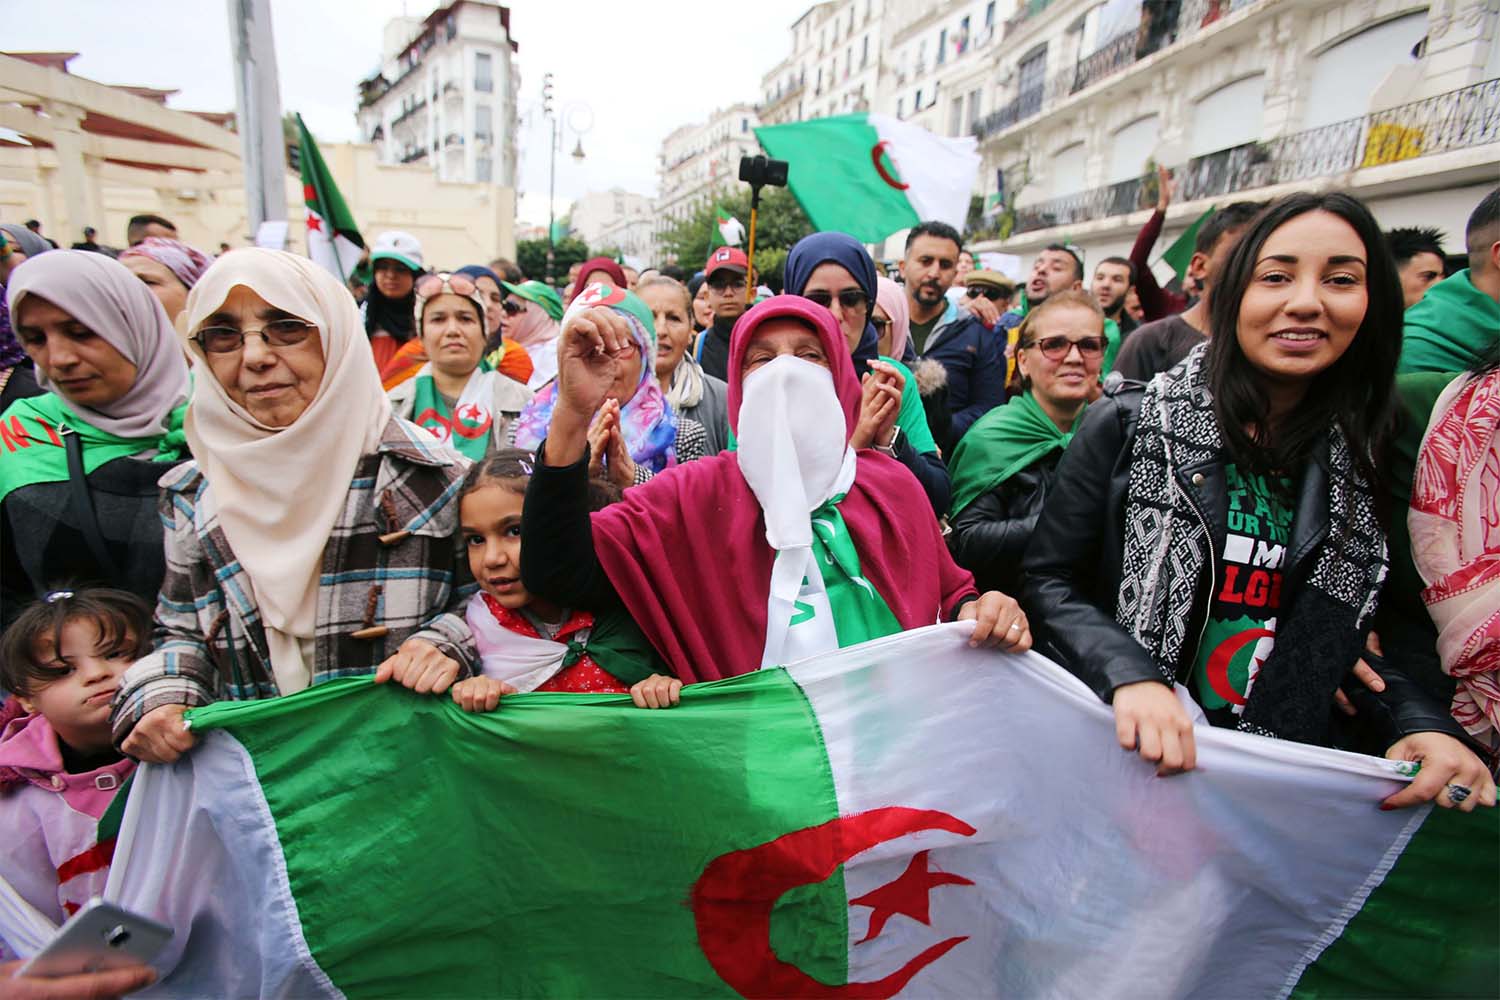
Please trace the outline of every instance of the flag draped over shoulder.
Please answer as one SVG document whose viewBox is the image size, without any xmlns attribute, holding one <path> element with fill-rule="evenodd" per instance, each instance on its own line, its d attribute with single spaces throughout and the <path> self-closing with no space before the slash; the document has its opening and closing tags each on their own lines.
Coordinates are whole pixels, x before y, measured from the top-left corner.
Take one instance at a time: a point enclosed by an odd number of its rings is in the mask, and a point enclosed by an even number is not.
<svg viewBox="0 0 1500 1000">
<path fill-rule="evenodd" d="M 769 155 L 789 162 L 788 186 L 816 229 L 843 231 L 864 242 L 876 242 L 924 220 L 939 220 L 963 230 L 980 161 L 975 137 L 943 138 L 908 122 L 886 115 L 858 113 L 754 129 L 758 140 Z"/>
<path fill-rule="evenodd" d="M 176 927 L 156 995 L 455 996 L 1263 997 L 1488 992 L 1497 978 L 1497 817 L 1377 809 L 1405 778 L 1391 762 L 1200 727 L 1197 772 L 1167 779 L 1117 746 L 1110 709 L 1050 660 L 967 648 L 968 625 L 952 624 L 905 633 L 780 668 L 686 688 L 677 709 L 635 710 L 625 696 L 536 694 L 507 697 L 495 714 L 465 715 L 448 700 L 345 678 L 281 699 L 209 706 L 188 713 L 201 744 L 172 767 L 141 766 L 123 820 L 106 897 Z"/>
<path fill-rule="evenodd" d="M 300 155 L 301 177 L 306 208 L 306 233 L 308 256 L 316 263 L 345 282 L 360 260 L 365 246 L 356 224 L 313 138 L 299 114 L 297 118 Z"/>
</svg>

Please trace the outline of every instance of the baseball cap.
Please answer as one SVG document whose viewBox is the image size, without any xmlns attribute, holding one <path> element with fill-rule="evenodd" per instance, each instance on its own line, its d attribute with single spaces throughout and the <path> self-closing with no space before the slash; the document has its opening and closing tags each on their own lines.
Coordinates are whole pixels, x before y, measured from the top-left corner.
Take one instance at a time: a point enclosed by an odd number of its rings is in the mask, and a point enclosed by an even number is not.
<svg viewBox="0 0 1500 1000">
<path fill-rule="evenodd" d="M 564 310 L 560 296 L 554 289 L 542 282 L 533 280 L 517 284 L 513 284 L 502 280 L 501 284 L 507 292 L 541 306 L 551 319 L 558 322 L 563 318 Z"/>
<path fill-rule="evenodd" d="M 378 235 L 371 248 L 370 259 L 372 264 L 384 259 L 389 259 L 397 261 L 413 271 L 420 272 L 423 268 L 423 255 L 420 242 L 413 236 L 407 233 L 398 231 L 388 231 Z"/>
<path fill-rule="evenodd" d="M 705 279 L 710 278 L 713 274 L 722 269 L 728 269 L 743 275 L 748 272 L 748 259 L 744 251 L 737 248 L 727 246 L 716 249 L 711 252 L 704 269 Z"/>
</svg>

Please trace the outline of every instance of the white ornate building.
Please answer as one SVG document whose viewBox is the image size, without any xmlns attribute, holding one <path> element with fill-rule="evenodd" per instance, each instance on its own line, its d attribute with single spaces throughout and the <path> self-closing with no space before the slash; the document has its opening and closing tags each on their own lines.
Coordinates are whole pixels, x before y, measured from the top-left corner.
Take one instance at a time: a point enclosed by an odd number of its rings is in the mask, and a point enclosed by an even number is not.
<svg viewBox="0 0 1500 1000">
<path fill-rule="evenodd" d="M 790 28 L 792 52 L 762 77 L 762 121 L 774 124 L 859 111 L 875 111 L 883 54 L 889 41 L 887 9 L 894 0 L 828 0 L 810 7 Z"/>
<path fill-rule="evenodd" d="M 740 157 L 758 153 L 760 149 L 753 131 L 760 121 L 755 104 L 741 103 L 717 110 L 704 122 L 678 127 L 663 140 L 659 154 L 658 193 L 655 204 L 657 235 L 692 215 L 696 208 L 737 183 Z"/>
<path fill-rule="evenodd" d="M 1158 252 L 1209 206 L 1237 200 L 1264 200 L 1298 189 L 1345 189 L 1366 200 L 1383 226 L 1438 225 L 1449 232 L 1449 250 L 1459 250 L 1466 216 L 1500 177 L 1500 2 L 1488 0 L 1204 0 L 1109 0 L 1034 0 L 1004 23 L 996 69 L 980 93 L 985 110 L 976 127 L 985 161 L 980 187 L 993 194 L 1003 178 L 1006 200 L 1017 212 L 1010 238 L 987 246 L 1028 257 L 1051 241 L 1077 243 L 1091 259 L 1126 251 L 1155 201 L 1154 163 L 1174 167 L 1178 190 Z"/>
<path fill-rule="evenodd" d="M 383 163 L 425 165 L 442 180 L 515 186 L 517 163 L 516 137 L 519 72 L 513 57 L 518 47 L 510 32 L 510 9 L 488 0 L 454 0 L 423 18 L 397 18 L 387 23 L 380 69 L 360 84 L 358 119 L 361 137 L 376 146 Z"/>
</svg>

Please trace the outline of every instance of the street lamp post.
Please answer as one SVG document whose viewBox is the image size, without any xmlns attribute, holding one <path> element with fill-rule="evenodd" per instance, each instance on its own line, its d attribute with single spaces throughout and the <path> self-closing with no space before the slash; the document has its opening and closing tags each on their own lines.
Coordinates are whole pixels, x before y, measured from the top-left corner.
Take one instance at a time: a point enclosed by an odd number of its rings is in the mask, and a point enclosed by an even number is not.
<svg viewBox="0 0 1500 1000">
<path fill-rule="evenodd" d="M 549 285 L 554 285 L 555 269 L 555 196 L 556 156 L 561 144 L 559 123 L 552 106 L 553 88 L 551 72 L 544 75 L 543 96 L 543 109 L 550 122 L 549 201 L 546 266 L 546 280 Z M 570 155 L 575 162 L 580 163 L 586 158 L 581 143 L 581 136 L 592 125 L 592 110 L 585 104 L 578 103 L 570 106 L 567 112 L 568 118 L 567 127 L 572 129 L 577 137 L 575 148 Z M 574 117 L 577 111 L 585 111 L 590 115 L 589 124 L 582 128 L 578 127 Z"/>
</svg>

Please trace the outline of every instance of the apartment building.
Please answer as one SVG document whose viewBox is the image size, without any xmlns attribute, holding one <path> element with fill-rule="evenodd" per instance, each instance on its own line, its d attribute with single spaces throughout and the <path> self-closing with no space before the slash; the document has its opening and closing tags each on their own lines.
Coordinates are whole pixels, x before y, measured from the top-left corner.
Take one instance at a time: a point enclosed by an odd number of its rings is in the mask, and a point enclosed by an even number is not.
<svg viewBox="0 0 1500 1000">
<path fill-rule="evenodd" d="M 739 158 L 761 151 L 753 131 L 761 122 L 754 104 L 742 103 L 716 110 L 706 121 L 678 127 L 663 140 L 659 155 L 658 192 L 655 204 L 656 231 L 658 235 L 691 215 L 697 207 L 737 182 Z"/>
<path fill-rule="evenodd" d="M 1415 3 L 1410 0 L 1142 0 L 1033 0 L 1003 21 L 998 64 L 978 95 L 983 113 L 974 126 L 984 160 L 981 181 L 986 193 L 1001 191 L 1014 214 L 1011 235 L 982 245 L 1028 257 L 1050 242 L 1071 241 L 1092 259 L 1126 250 L 1156 201 L 1155 163 L 1175 168 L 1177 192 L 1161 246 L 1210 206 L 1237 200 L 1264 200 L 1298 189 L 1346 189 L 1366 200 L 1383 226 L 1440 225 L 1458 250 L 1465 217 L 1500 177 L 1500 8 L 1493 4 Z"/>
<path fill-rule="evenodd" d="M 762 78 L 762 119 L 767 125 L 859 111 L 876 111 L 882 53 L 887 45 L 888 7 L 900 0 L 828 0 L 810 7 L 790 28 L 791 52 Z"/>
<path fill-rule="evenodd" d="M 514 57 L 518 47 L 510 32 L 510 8 L 485 0 L 456 0 L 423 18 L 395 18 L 386 25 L 380 69 L 360 83 L 357 117 L 362 138 L 375 146 L 382 163 L 427 166 L 442 180 L 515 186 L 517 167 L 517 96 L 520 75 Z"/>
<path fill-rule="evenodd" d="M 652 198 L 616 187 L 602 192 L 589 192 L 573 202 L 568 216 L 572 233 L 582 239 L 592 251 L 608 251 L 646 262 L 654 262 L 656 254 L 656 225 Z"/>
</svg>

